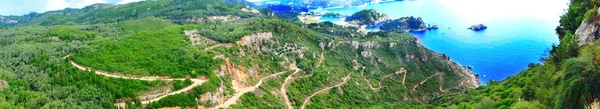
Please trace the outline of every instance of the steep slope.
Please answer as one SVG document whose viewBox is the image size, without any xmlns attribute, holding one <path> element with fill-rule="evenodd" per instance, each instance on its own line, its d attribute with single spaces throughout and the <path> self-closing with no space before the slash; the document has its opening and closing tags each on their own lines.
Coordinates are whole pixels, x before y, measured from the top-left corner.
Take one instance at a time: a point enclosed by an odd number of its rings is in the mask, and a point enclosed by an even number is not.
<svg viewBox="0 0 600 109">
<path fill-rule="evenodd" d="M 559 45 L 554 46 L 550 52 L 550 57 L 542 58 L 543 64 L 530 64 L 528 69 L 514 76 L 500 82 L 491 81 L 488 85 L 472 90 L 467 94 L 446 95 L 432 100 L 432 105 L 443 107 L 451 107 L 463 109 L 468 108 L 476 108 L 489 107 L 502 109 L 509 108 L 544 108 L 567 109 L 597 108 L 600 93 L 600 68 L 600 46 L 597 41 L 598 23 L 599 18 L 597 8 L 600 2 L 587 0 L 573 0 L 567 13 L 561 17 L 561 27 L 557 28 L 557 32 L 561 40 Z M 576 23 L 578 27 L 574 27 Z"/>
</svg>

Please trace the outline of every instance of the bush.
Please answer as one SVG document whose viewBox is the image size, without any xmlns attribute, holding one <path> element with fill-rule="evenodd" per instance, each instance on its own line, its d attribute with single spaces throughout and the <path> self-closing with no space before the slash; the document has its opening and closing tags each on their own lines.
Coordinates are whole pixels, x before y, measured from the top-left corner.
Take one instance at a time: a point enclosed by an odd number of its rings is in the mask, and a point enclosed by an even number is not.
<svg viewBox="0 0 600 109">
<path fill-rule="evenodd" d="M 511 109 L 542 109 L 542 108 L 538 102 L 536 101 L 531 102 L 525 101 L 518 101 L 520 102 L 516 102 L 513 106 L 512 104 Z"/>
<path fill-rule="evenodd" d="M 486 99 L 481 100 L 479 103 L 475 104 L 474 108 L 477 109 L 494 109 L 494 102 L 493 100 L 489 98 L 484 98 Z"/>
<path fill-rule="evenodd" d="M 174 90 L 178 90 L 183 89 L 183 88 L 192 84 L 192 81 L 189 79 L 187 79 L 183 81 L 177 80 L 173 82 L 173 86 Z"/>
<path fill-rule="evenodd" d="M 587 13 L 584 14 L 584 18 L 588 21 L 594 21 L 598 18 L 596 18 L 598 12 L 598 8 L 596 5 L 595 7 L 585 12 Z"/>
<path fill-rule="evenodd" d="M 68 40 L 66 41 L 75 40 L 85 40 L 92 39 L 98 36 L 98 34 L 96 33 L 79 30 L 68 28 L 57 28 L 49 31 L 46 35 L 48 37 L 57 37 L 62 40 Z"/>
</svg>

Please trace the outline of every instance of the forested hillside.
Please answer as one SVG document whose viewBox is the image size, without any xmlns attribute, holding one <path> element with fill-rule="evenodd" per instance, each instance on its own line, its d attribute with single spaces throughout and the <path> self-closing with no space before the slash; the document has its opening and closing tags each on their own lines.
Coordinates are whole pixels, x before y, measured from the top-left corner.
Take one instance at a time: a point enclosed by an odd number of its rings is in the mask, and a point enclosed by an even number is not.
<svg viewBox="0 0 600 109">
<path fill-rule="evenodd" d="M 338 26 L 330 22 L 307 24 L 272 17 L 269 10 L 259 11 L 231 1 L 211 0 L 154 0 L 121 5 L 98 4 L 79 9 L 68 9 L 43 13 L 8 17 L 19 22 L 4 25 L 0 32 L 0 108 L 150 108 L 173 107 L 226 108 L 375 108 L 398 107 L 427 108 L 432 99 L 447 94 L 462 94 L 478 86 L 477 77 L 446 55 L 434 52 L 421 46 L 415 37 L 403 31 L 392 30 L 364 34 L 357 32 L 357 28 Z"/>
<path fill-rule="evenodd" d="M 486 108 L 497 108 L 501 109 L 508 108 L 526 109 L 543 108 L 568 109 L 600 108 L 598 104 L 600 88 L 600 68 L 600 46 L 596 38 L 589 42 L 580 45 L 580 38 L 585 38 L 585 35 L 579 34 L 582 30 L 593 29 L 593 26 L 583 26 L 589 24 L 594 25 L 598 25 L 598 6 L 600 2 L 592 0 L 571 0 L 569 9 L 566 14 L 562 16 L 560 21 L 561 26 L 556 29 L 560 39 L 560 44 L 554 46 L 550 52 L 551 56 L 542 59 L 543 64 L 530 64 L 529 69 L 525 70 L 518 74 L 503 81 L 497 82 L 490 82 L 487 86 L 483 86 L 464 94 L 445 95 L 432 101 L 432 105 L 443 107 L 448 107 L 464 109 L 477 108 L 481 109 Z"/>
</svg>

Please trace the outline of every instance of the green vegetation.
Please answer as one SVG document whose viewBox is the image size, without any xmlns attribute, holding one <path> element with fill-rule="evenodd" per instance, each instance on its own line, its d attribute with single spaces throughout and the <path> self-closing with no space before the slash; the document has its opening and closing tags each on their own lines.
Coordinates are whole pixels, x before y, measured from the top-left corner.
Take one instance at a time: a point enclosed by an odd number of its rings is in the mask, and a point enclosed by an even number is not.
<svg viewBox="0 0 600 109">
<path fill-rule="evenodd" d="M 178 90 L 182 89 L 187 86 L 191 85 L 193 82 L 189 79 L 187 79 L 183 81 L 177 80 L 173 82 L 173 88 L 174 90 Z"/>
<path fill-rule="evenodd" d="M 432 101 L 432 105 L 444 107 L 461 106 L 467 107 L 480 105 L 483 102 L 490 102 L 486 99 L 492 98 L 493 108 L 505 109 L 506 108 L 545 108 L 568 109 L 578 109 L 587 108 L 598 99 L 599 86 L 600 80 L 596 79 L 600 77 L 598 66 L 600 66 L 600 46 L 596 42 L 589 44 L 578 46 L 577 37 L 573 32 L 584 19 L 596 19 L 595 14 L 589 14 L 596 10 L 597 5 L 595 0 L 573 0 L 567 13 L 561 19 L 561 25 L 565 27 L 564 29 L 558 29 L 557 32 L 561 38 L 560 44 L 553 47 L 548 58 L 542 58 L 544 64 L 530 64 L 529 69 L 522 72 L 501 82 L 490 81 L 488 86 L 484 86 L 468 92 L 469 94 L 445 95 Z M 590 12 L 584 16 L 583 10 Z"/>
<path fill-rule="evenodd" d="M 151 31 L 156 30 L 173 25 L 172 23 L 166 20 L 158 18 L 150 17 L 142 19 L 128 21 L 121 23 L 119 23 L 119 25 L 124 31 L 133 33 L 137 32 L 146 31 Z"/>
<path fill-rule="evenodd" d="M 48 37 L 57 37 L 62 40 L 68 40 L 66 41 L 77 40 L 85 40 L 92 39 L 98 36 L 98 34 L 81 30 L 77 30 L 68 28 L 57 28 L 50 30 L 47 34 Z"/>
<path fill-rule="evenodd" d="M 567 11 L 564 15 L 561 16 L 560 23 L 562 27 L 566 30 L 574 32 L 580 25 L 583 20 L 587 19 L 592 18 L 594 17 L 589 17 L 596 14 L 592 13 L 593 11 L 597 11 L 597 8 L 599 4 L 600 6 L 600 1 L 596 0 L 570 0 L 569 7 Z"/>
<path fill-rule="evenodd" d="M 212 101 L 201 101 L 203 95 L 210 94 L 217 97 L 229 97 L 235 92 L 234 85 L 254 86 L 262 77 L 284 71 L 281 75 L 265 79 L 256 91 L 243 94 L 233 108 L 283 108 L 287 105 L 281 96 L 280 89 L 282 85 L 294 107 L 303 106 L 306 99 L 306 108 L 378 108 L 395 107 L 418 108 L 501 109 L 562 108 L 585 108 L 600 98 L 600 83 L 600 44 L 594 43 L 580 47 L 573 32 L 584 19 L 594 19 L 597 1 L 573 0 L 570 9 L 561 19 L 562 29 L 557 29 L 562 41 L 550 51 L 551 57 L 543 58 L 544 64 L 529 64 L 531 68 L 500 82 L 490 81 L 488 85 L 472 89 L 474 85 L 464 68 L 450 61 L 448 56 L 431 51 L 418 44 L 417 39 L 406 32 L 397 30 L 374 32 L 364 35 L 357 32 L 358 28 L 338 26 L 330 22 L 306 24 L 240 11 L 244 6 L 216 0 L 157 0 L 139 2 L 119 6 L 103 4 L 98 4 L 79 9 L 68 9 L 38 14 L 34 13 L 23 16 L 9 16 L 5 18 L 16 19 L 21 23 L 1 26 L 16 26 L 0 30 L 0 80 L 9 82 L 9 86 L 0 90 L 0 108 L 116 108 L 114 103 L 125 103 L 130 108 L 142 108 L 141 96 L 173 86 L 173 90 L 184 89 L 195 82 L 190 80 L 168 82 L 162 81 L 144 81 L 114 78 L 98 75 L 91 71 L 83 71 L 71 65 L 70 60 L 91 68 L 127 76 L 156 76 L 164 78 L 204 78 L 208 81 L 189 91 L 165 97 L 156 102 L 147 104 L 146 108 L 213 106 Z M 207 45 L 192 45 L 183 30 L 198 30 L 201 37 L 216 40 L 212 43 L 232 46 L 218 46 L 210 50 L 203 50 Z M 387 17 L 372 10 L 364 10 L 356 14 L 356 21 L 370 24 Z M 242 37 L 263 32 L 270 37 L 252 38 L 247 45 L 235 45 Z M 208 16 L 228 16 L 241 17 L 235 21 L 209 21 Z M 298 73 L 289 68 L 293 63 L 300 69 Z M 346 82 L 341 78 L 349 76 Z M 286 77 L 291 78 L 285 85 Z M 63 58 L 69 54 L 73 56 Z"/>
<path fill-rule="evenodd" d="M 9 42 L 4 46 L 0 46 L 0 66 L 5 70 L 0 70 L 0 79 L 8 81 L 10 87 L 0 90 L 0 107 L 5 108 L 106 108 L 114 107 L 113 102 L 118 98 L 138 97 L 140 90 L 149 90 L 153 87 L 163 83 L 158 81 L 154 82 L 139 81 L 122 79 L 108 78 L 89 72 L 79 70 L 73 67 L 66 61 L 60 59 L 69 52 L 74 52 L 82 43 L 78 41 L 62 41 L 58 42 L 45 38 L 50 29 L 35 27 L 17 27 L 4 31 L 1 37 Z"/>
<path fill-rule="evenodd" d="M 79 9 L 69 9 L 47 12 L 38 14 L 36 13 L 20 16 L 16 16 L 6 17 L 9 19 L 16 19 L 19 23 L 15 25 L 41 25 L 45 26 L 56 25 L 67 25 L 88 24 L 111 23 L 137 19 L 141 19 L 149 17 L 157 17 L 170 20 L 178 24 L 191 23 L 190 19 L 205 18 L 209 16 L 216 16 L 233 15 L 245 18 L 256 16 L 252 13 L 240 11 L 245 6 L 237 4 L 223 2 L 222 0 L 203 0 L 199 1 L 195 0 L 177 0 L 173 1 L 169 0 L 157 0 L 153 1 L 146 1 L 130 3 L 122 6 L 106 4 L 96 4 Z M 14 24 L 7 25 L 3 24 L 0 27 L 14 26 Z"/>
<path fill-rule="evenodd" d="M 111 72 L 120 72 L 125 74 L 146 75 L 154 75 L 180 77 L 188 76 L 197 77 L 202 75 L 206 75 L 214 70 L 220 61 L 212 58 L 214 56 L 206 52 L 194 47 L 189 43 L 184 42 L 186 36 L 181 32 L 190 27 L 181 27 L 175 26 L 173 27 L 169 27 L 156 31 L 149 31 L 137 33 L 124 39 L 103 41 L 95 43 L 91 46 L 83 48 L 81 53 L 77 54 L 73 59 L 77 62 L 83 65 L 89 66 L 93 68 L 105 70 Z"/>
<path fill-rule="evenodd" d="M 420 17 L 416 17 L 411 16 L 407 17 L 404 17 L 397 19 L 385 22 L 386 23 L 383 23 L 379 29 L 384 30 L 389 30 L 396 29 L 406 31 L 424 31 L 428 29 L 430 29 L 431 28 L 427 26 Z"/>
<path fill-rule="evenodd" d="M 209 92 L 215 92 L 220 85 L 221 83 L 221 79 L 212 73 L 208 76 L 209 81 L 208 81 L 204 83 L 200 86 L 199 87 L 195 87 L 190 91 L 188 93 L 182 94 L 171 95 L 159 100 L 158 102 L 153 102 L 150 104 L 148 104 L 148 108 L 155 109 L 153 108 L 168 107 L 178 106 L 183 107 L 194 107 L 199 104 L 202 104 L 195 99 L 200 99 L 200 95 L 205 94 Z"/>
</svg>

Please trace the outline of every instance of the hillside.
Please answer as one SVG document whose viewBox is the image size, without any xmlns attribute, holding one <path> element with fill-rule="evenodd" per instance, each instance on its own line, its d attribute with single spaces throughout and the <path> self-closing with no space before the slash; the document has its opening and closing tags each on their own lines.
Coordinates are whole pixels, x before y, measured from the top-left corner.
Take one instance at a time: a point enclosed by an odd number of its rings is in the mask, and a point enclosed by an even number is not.
<svg viewBox="0 0 600 109">
<path fill-rule="evenodd" d="M 486 86 L 480 87 L 465 94 L 446 95 L 433 100 L 431 105 L 442 107 L 448 107 L 461 109 L 480 108 L 496 108 L 500 109 L 513 108 L 531 109 L 536 108 L 572 109 L 595 108 L 600 108 L 598 104 L 600 88 L 599 86 L 600 70 L 600 46 L 598 40 L 597 28 L 599 23 L 597 19 L 600 18 L 597 7 L 600 2 L 587 0 L 572 0 L 566 14 L 561 17 L 561 26 L 556 29 L 561 41 L 559 45 L 555 45 L 550 52 L 551 56 L 542 59 L 543 64 L 530 64 L 529 69 L 525 70 L 518 74 L 503 81 L 497 82 L 492 81 Z"/>
<path fill-rule="evenodd" d="M 351 24 L 355 24 L 361 26 L 365 25 L 366 26 L 374 26 L 382 22 L 389 20 L 391 20 L 391 18 L 385 14 L 382 13 L 377 11 L 378 10 L 369 9 L 371 10 L 363 10 L 355 13 L 345 19 L 346 22 L 350 22 Z"/>
<path fill-rule="evenodd" d="M 358 33 L 355 28 L 334 25 L 330 22 L 314 24 L 304 24 L 260 14 L 242 5 L 218 0 L 155 0 L 122 5 L 97 4 L 80 9 L 69 9 L 24 16 L 12 16 L 25 19 L 0 30 L 0 108 L 150 108 L 173 107 L 238 108 L 377 108 L 406 106 L 417 108 L 425 108 L 432 99 L 448 94 L 461 94 L 479 86 L 477 77 L 457 63 L 451 61 L 448 56 L 429 50 L 420 45 L 417 39 L 406 32 L 394 30 L 369 33 L 365 35 Z"/>
</svg>

